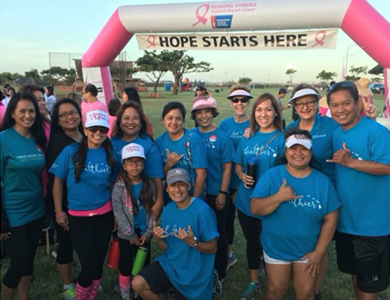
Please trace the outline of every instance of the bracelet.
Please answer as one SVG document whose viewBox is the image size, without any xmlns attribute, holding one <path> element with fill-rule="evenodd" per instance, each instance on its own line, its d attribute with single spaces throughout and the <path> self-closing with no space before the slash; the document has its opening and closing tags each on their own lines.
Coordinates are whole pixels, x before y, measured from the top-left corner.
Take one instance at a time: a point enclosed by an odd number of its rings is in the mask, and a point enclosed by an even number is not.
<svg viewBox="0 0 390 300">
<path fill-rule="evenodd" d="M 56 214 L 55 216 L 56 218 L 60 218 L 66 215 L 66 214 L 67 213 L 63 212 L 59 214 Z"/>
<path fill-rule="evenodd" d="M 218 192 L 225 195 L 228 195 L 228 192 L 221 190 Z"/>
</svg>

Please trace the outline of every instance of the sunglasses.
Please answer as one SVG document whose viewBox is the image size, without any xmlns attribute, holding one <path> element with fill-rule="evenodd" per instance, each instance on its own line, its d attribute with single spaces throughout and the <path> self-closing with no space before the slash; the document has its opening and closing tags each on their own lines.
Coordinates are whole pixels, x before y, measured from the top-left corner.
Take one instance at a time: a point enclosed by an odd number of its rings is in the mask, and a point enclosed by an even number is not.
<svg viewBox="0 0 390 300">
<path fill-rule="evenodd" d="M 107 134 L 109 130 L 109 129 L 105 127 L 96 126 L 94 127 L 86 128 L 92 133 L 96 133 L 98 131 L 103 134 Z"/>
<path fill-rule="evenodd" d="M 235 97 L 230 99 L 233 103 L 239 103 L 237 102 L 246 103 L 251 99 L 246 97 L 237 98 L 239 97 Z"/>
<path fill-rule="evenodd" d="M 349 81 L 343 81 L 334 84 L 330 86 L 326 94 L 328 98 L 332 93 L 341 89 L 345 89 L 349 91 L 354 99 L 356 99 L 355 101 L 358 99 L 359 95 L 357 88 L 354 83 L 353 83 Z"/>
</svg>

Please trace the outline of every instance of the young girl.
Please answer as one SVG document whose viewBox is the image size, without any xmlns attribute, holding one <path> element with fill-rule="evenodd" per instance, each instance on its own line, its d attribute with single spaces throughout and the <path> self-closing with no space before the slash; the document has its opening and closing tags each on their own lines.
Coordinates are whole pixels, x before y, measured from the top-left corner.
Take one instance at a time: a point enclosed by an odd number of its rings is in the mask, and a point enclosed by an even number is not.
<svg viewBox="0 0 390 300">
<path fill-rule="evenodd" d="M 115 184 L 112 193 L 112 202 L 114 214 L 117 223 L 120 252 L 119 269 L 119 285 L 121 296 L 123 300 L 128 300 L 132 299 L 130 295 L 130 284 L 131 280 L 130 276 L 135 256 L 138 246 L 147 244 L 152 236 L 153 220 L 151 208 L 155 204 L 156 191 L 153 182 L 147 178 L 144 169 L 145 156 L 144 149 L 141 145 L 135 143 L 131 143 L 122 149 L 122 169 L 119 175 L 120 180 Z"/>
</svg>

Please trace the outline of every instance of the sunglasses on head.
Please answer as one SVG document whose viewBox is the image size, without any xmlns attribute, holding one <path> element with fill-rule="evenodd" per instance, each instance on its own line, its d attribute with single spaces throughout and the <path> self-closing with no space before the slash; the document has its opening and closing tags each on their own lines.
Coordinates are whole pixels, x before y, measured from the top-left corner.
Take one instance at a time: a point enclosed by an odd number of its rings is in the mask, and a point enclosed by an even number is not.
<svg viewBox="0 0 390 300">
<path fill-rule="evenodd" d="M 233 103 L 237 103 L 239 102 L 243 103 L 247 103 L 250 99 L 251 98 L 243 97 L 235 97 L 230 99 Z"/>
<path fill-rule="evenodd" d="M 96 133 L 98 131 L 103 134 L 107 134 L 109 130 L 108 128 L 99 126 L 96 126 L 87 128 L 91 133 Z"/>
<path fill-rule="evenodd" d="M 358 92 L 357 88 L 354 83 L 353 83 L 349 81 L 343 81 L 341 82 L 335 83 L 329 87 L 328 91 L 327 92 L 327 96 L 328 96 L 334 91 L 340 90 L 341 89 L 345 89 L 349 91 L 354 99 L 358 99 Z"/>
</svg>

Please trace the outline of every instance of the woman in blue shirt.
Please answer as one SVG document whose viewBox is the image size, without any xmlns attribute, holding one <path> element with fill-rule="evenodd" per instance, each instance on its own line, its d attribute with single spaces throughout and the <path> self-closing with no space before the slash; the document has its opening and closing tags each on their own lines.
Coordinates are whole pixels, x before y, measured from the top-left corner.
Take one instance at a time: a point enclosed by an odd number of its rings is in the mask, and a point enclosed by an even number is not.
<svg viewBox="0 0 390 300">
<path fill-rule="evenodd" d="M 333 184 L 325 175 L 309 166 L 311 158 L 312 140 L 308 131 L 291 128 L 285 132 L 286 143 L 285 154 L 286 164 L 268 170 L 260 179 L 251 196 L 250 211 L 261 218 L 263 226 L 261 236 L 261 240 L 267 275 L 266 299 L 283 300 L 288 287 L 291 273 L 293 278 L 293 284 L 295 291 L 295 299 L 314 299 L 316 279 L 320 271 L 320 262 L 333 236 L 338 221 L 338 209 L 341 204 Z"/>
<path fill-rule="evenodd" d="M 84 299 L 87 295 L 93 299 L 97 292 L 102 275 L 104 260 L 106 256 L 114 224 L 114 219 L 112 209 L 110 188 L 119 170 L 119 160 L 115 161 L 110 141 L 106 138 L 109 128 L 107 112 L 96 110 L 86 112 L 86 119 L 84 132 L 85 136 L 80 144 L 73 144 L 66 147 L 57 158 L 49 171 L 54 174 L 53 193 L 56 221 L 65 231 L 69 230 L 72 242 L 81 263 L 82 269 L 78 276 L 76 284 L 76 293 L 77 299 Z M 68 202 L 68 215 L 64 212 L 62 204 L 63 200 L 63 185 L 66 181 Z"/>
<path fill-rule="evenodd" d="M 282 133 L 282 122 L 278 104 L 274 96 L 268 93 L 264 93 L 257 98 L 253 105 L 250 120 L 250 135 L 248 139 L 242 139 L 236 151 L 234 159 L 236 174 L 241 181 L 237 193 L 234 204 L 237 209 L 238 218 L 247 243 L 246 252 L 251 281 L 246 288 L 240 295 L 241 299 L 252 299 L 260 289 L 259 278 L 259 266 L 263 263 L 261 259 L 261 246 L 259 238 L 261 230 L 261 221 L 252 215 L 249 208 L 250 196 L 256 183 L 261 176 L 269 169 L 276 166 L 278 159 L 283 155 L 284 141 Z M 256 173 L 256 182 L 252 176 L 247 174 L 247 165 L 250 160 L 255 165 Z"/>
<path fill-rule="evenodd" d="M 218 248 L 215 260 L 215 268 L 217 269 L 219 277 L 222 281 L 226 278 L 227 254 L 226 220 L 229 201 L 229 195 L 228 190 L 231 172 L 231 165 L 234 153 L 234 148 L 232 143 L 227 134 L 212 123 L 214 118 L 219 114 L 216 107 L 215 99 L 211 98 L 199 97 L 194 100 L 191 115 L 192 119 L 194 119 L 198 127 L 193 129 L 193 132 L 199 136 L 207 150 L 207 158 L 208 168 L 206 182 L 206 195 L 205 200 L 216 213 L 218 232 L 220 235 L 218 242 Z"/>
<path fill-rule="evenodd" d="M 117 118 L 112 132 L 111 139 L 112 146 L 115 153 L 119 157 L 124 146 L 130 143 L 136 143 L 142 146 L 145 150 L 146 161 L 145 164 L 145 170 L 147 177 L 152 180 L 156 188 L 156 204 L 151 208 L 156 221 L 158 219 L 162 209 L 163 203 L 163 192 L 162 179 L 164 178 L 163 165 L 160 152 L 154 141 L 147 132 L 147 124 L 145 116 L 141 107 L 133 101 L 128 101 L 121 106 L 117 113 Z"/>
<path fill-rule="evenodd" d="M 166 131 L 155 140 L 163 158 L 165 176 L 169 170 L 175 168 L 181 168 L 186 169 L 190 176 L 191 188 L 190 194 L 198 198 L 203 198 L 204 186 L 206 177 L 207 159 L 206 149 L 199 137 L 191 131 L 182 127 L 185 120 L 186 111 L 182 103 L 178 102 L 169 102 L 164 107 L 162 113 L 162 121 Z M 164 196 L 165 203 L 170 202 L 167 192 Z"/>
<path fill-rule="evenodd" d="M 50 137 L 45 155 L 47 171 L 48 171 L 58 156 L 65 147 L 71 144 L 80 143 L 83 137 L 83 129 L 81 123 L 82 114 L 79 105 L 74 101 L 68 98 L 62 98 L 55 102 L 52 110 L 51 119 Z M 75 288 L 72 280 L 73 254 L 73 247 L 69 232 L 64 230 L 61 226 L 55 223 L 55 227 L 57 234 L 58 249 L 57 250 L 56 260 L 57 268 L 63 284 L 63 292 L 62 296 L 75 296 Z M 54 179 L 54 175 L 48 172 L 48 179 L 46 200 L 50 213 L 55 220 L 54 204 L 52 190 Z M 67 214 L 67 195 L 66 186 L 63 187 L 63 198 L 62 209 Z"/>
<path fill-rule="evenodd" d="M 322 116 L 318 115 L 319 107 L 319 100 L 320 96 L 317 90 L 313 87 L 304 83 L 297 86 L 292 93 L 292 97 L 289 101 L 289 104 L 292 104 L 299 118 L 288 125 L 288 127 L 296 127 L 296 128 L 309 131 L 312 137 L 312 159 L 310 163 L 312 167 L 328 176 L 328 177 L 335 186 L 335 164 L 325 162 L 333 156 L 333 133 L 339 126 L 333 119 L 326 116 Z M 316 295 L 320 294 L 319 293 L 320 286 L 327 272 L 327 262 L 328 260 L 326 252 L 321 263 L 320 273 L 317 279 L 316 288 Z"/>
<path fill-rule="evenodd" d="M 4 276 L 1 291 L 1 299 L 12 300 L 17 288 L 19 299 L 26 299 L 33 272 L 33 263 L 41 232 L 42 220 L 44 213 L 44 201 L 42 187 L 42 172 L 45 165 L 44 152 L 46 148 L 46 139 L 43 128 L 43 120 L 39 112 L 39 108 L 33 95 L 29 93 L 16 93 L 10 100 L 1 125 L 0 142 L 0 167 L 1 189 L 1 237 L 7 241 L 10 266 Z"/>
<path fill-rule="evenodd" d="M 238 145 L 241 140 L 246 129 L 249 128 L 249 117 L 247 113 L 247 108 L 252 98 L 253 98 L 250 93 L 250 89 L 245 85 L 233 85 L 229 91 L 228 99 L 230 100 L 230 105 L 233 110 L 233 116 L 225 119 L 220 122 L 219 127 L 221 129 L 229 136 L 233 144 L 235 150 L 237 149 Z M 233 162 L 232 165 L 231 178 L 229 186 L 230 202 L 228 208 L 228 212 L 226 224 L 226 230 L 228 242 L 228 261 L 227 270 L 237 262 L 237 260 L 232 250 L 232 246 L 234 237 L 234 222 L 236 213 L 236 209 L 233 204 L 240 181 L 235 172 L 235 165 Z"/>
</svg>

